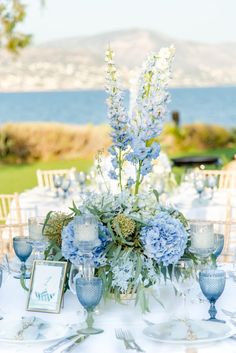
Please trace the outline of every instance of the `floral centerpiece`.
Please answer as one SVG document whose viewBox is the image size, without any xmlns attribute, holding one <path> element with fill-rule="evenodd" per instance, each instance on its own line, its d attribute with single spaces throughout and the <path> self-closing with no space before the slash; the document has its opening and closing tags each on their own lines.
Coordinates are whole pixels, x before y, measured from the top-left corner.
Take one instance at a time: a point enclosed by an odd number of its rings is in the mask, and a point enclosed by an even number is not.
<svg viewBox="0 0 236 353">
<path fill-rule="evenodd" d="M 158 282 L 161 274 L 166 274 L 169 266 L 179 260 L 183 255 L 192 256 L 188 251 L 188 234 L 187 223 L 183 215 L 177 210 L 166 208 L 159 204 L 158 193 L 154 190 L 142 188 L 146 177 L 152 173 L 154 161 L 158 158 L 161 149 L 156 138 L 161 133 L 169 99 L 167 88 L 171 75 L 171 68 L 174 56 L 174 47 L 160 49 L 159 54 L 151 54 L 145 62 L 141 71 L 137 89 L 137 95 L 131 114 L 127 113 L 123 103 L 123 95 L 118 83 L 113 51 L 109 48 L 106 53 L 107 70 L 106 77 L 106 90 L 108 94 L 108 115 L 111 127 L 112 145 L 109 149 L 111 160 L 110 178 L 116 182 L 118 192 L 114 195 L 108 187 L 106 192 L 99 193 L 89 192 L 83 194 L 83 202 L 79 205 L 73 204 L 71 216 L 60 215 L 63 226 L 61 241 L 57 239 L 57 244 L 52 240 L 47 255 L 58 259 L 63 258 L 76 264 L 80 262 L 78 244 L 75 240 L 73 216 L 90 213 L 98 217 L 100 245 L 93 250 L 93 261 L 96 268 L 96 274 L 103 279 L 106 297 L 111 294 L 118 300 L 122 294 L 128 294 L 135 293 L 137 302 L 141 303 L 143 310 L 147 310 L 146 289 Z M 46 222 L 46 228 L 53 224 L 50 214 Z M 127 177 L 126 171 L 133 169 L 132 175 Z M 102 177 L 103 171 L 98 162 L 98 170 Z"/>
</svg>

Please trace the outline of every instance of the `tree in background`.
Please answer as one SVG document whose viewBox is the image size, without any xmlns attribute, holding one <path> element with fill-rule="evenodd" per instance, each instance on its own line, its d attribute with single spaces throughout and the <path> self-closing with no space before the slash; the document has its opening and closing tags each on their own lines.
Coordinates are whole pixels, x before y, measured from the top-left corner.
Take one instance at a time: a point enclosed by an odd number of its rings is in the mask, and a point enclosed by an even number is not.
<svg viewBox="0 0 236 353">
<path fill-rule="evenodd" d="M 21 0 L 0 0 L 0 49 L 5 49 L 13 53 L 17 54 L 23 48 L 30 44 L 31 40 L 31 35 L 23 33 L 18 30 L 18 25 L 24 21 L 26 14 L 26 8 L 25 4 L 23 4 Z"/>
</svg>

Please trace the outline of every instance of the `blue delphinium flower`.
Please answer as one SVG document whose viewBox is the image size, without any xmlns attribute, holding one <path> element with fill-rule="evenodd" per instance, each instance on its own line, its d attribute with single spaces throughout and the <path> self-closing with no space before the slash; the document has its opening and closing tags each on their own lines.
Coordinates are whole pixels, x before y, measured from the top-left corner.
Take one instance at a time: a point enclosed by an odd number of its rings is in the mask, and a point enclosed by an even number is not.
<svg viewBox="0 0 236 353">
<path fill-rule="evenodd" d="M 127 155 L 126 153 L 126 159 L 136 166 L 136 194 L 143 177 L 150 173 L 152 170 L 152 161 L 158 157 L 160 152 L 160 148 L 158 143 L 151 140 L 157 137 L 161 132 L 163 127 L 163 123 L 166 113 L 166 107 L 169 99 L 169 95 L 167 91 L 167 86 L 171 73 L 171 66 L 174 54 L 174 48 L 171 47 L 162 49 L 158 54 L 151 54 L 145 62 L 140 76 L 136 101 L 136 105 L 132 113 L 132 118 L 130 121 L 130 134 L 132 138 L 130 142 L 131 149 Z"/>
<path fill-rule="evenodd" d="M 63 228 L 62 235 L 62 254 L 66 260 L 70 260 L 73 264 L 75 262 L 82 262 L 82 258 L 79 249 L 78 244 L 75 240 L 74 227 L 74 221 L 71 221 L 68 225 Z M 102 224 L 100 223 L 98 224 L 99 238 L 101 242 L 100 245 L 96 247 L 93 251 L 93 255 L 92 259 L 94 263 L 95 267 L 100 267 L 98 266 L 104 265 L 105 261 L 104 250 L 106 246 L 111 240 L 111 236 L 108 229 Z"/>
<path fill-rule="evenodd" d="M 150 220 L 149 225 L 142 228 L 140 234 L 141 241 L 144 247 L 144 252 L 146 256 L 155 260 L 159 264 L 163 264 L 165 267 L 178 261 L 183 254 L 186 247 L 188 236 L 185 228 L 181 222 L 168 214 L 167 212 L 159 212 L 154 218 Z"/>
<path fill-rule="evenodd" d="M 121 152 L 126 150 L 130 140 L 130 136 L 128 126 L 129 118 L 123 103 L 123 94 L 119 86 L 116 70 L 113 58 L 114 55 L 112 50 L 108 49 L 106 53 L 107 70 L 106 79 L 106 91 L 109 96 L 107 100 L 108 112 L 108 118 L 110 123 L 111 129 L 112 146 L 110 149 L 110 153 L 112 153 L 112 163 L 113 169 L 109 175 L 113 179 L 117 179 L 118 172 L 120 174 L 122 169 L 121 158 Z M 121 179 L 119 179 L 120 186 L 122 190 Z"/>
<path fill-rule="evenodd" d="M 163 126 L 163 122 L 167 111 L 166 107 L 169 100 L 169 95 L 167 90 L 167 86 L 171 76 L 171 68 L 174 55 L 174 47 L 160 49 L 159 54 L 151 54 L 145 62 L 140 75 L 137 92 L 137 96 L 133 105 L 130 118 L 124 107 L 122 93 L 118 85 L 116 69 L 113 59 L 113 51 L 109 48 L 106 53 L 107 68 L 106 85 L 106 90 L 109 95 L 107 100 L 108 108 L 108 115 L 111 127 L 112 146 L 109 150 L 112 155 L 112 170 L 109 176 L 113 179 L 118 179 L 119 185 L 122 191 L 122 173 L 125 172 L 125 161 L 130 162 L 135 168 L 136 176 L 134 193 L 138 195 L 139 187 L 145 176 L 152 171 L 152 161 L 156 159 L 159 155 L 160 149 L 159 144 L 153 140 L 161 133 Z M 134 184 L 128 183 L 128 188 Z"/>
</svg>

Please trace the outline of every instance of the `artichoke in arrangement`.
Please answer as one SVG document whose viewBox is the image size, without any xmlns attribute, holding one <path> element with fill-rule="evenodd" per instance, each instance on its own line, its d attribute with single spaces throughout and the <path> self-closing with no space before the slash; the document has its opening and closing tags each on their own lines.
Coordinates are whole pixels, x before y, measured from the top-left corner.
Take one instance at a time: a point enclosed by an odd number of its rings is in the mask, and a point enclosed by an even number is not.
<svg viewBox="0 0 236 353">
<path fill-rule="evenodd" d="M 135 221 L 131 219 L 127 216 L 124 214 L 117 214 L 119 215 L 115 216 L 112 222 L 112 226 L 115 232 L 117 233 L 117 229 L 119 229 L 121 233 L 124 237 L 127 237 L 131 235 L 135 232 L 136 225 Z"/>
<path fill-rule="evenodd" d="M 60 247 L 62 239 L 61 240 L 61 235 L 63 227 L 67 225 L 71 220 L 71 216 L 68 216 L 67 214 L 60 212 L 52 212 L 47 219 L 45 224 L 44 231 L 44 235 L 48 237 L 49 241 L 53 241 L 54 243 Z"/>
</svg>

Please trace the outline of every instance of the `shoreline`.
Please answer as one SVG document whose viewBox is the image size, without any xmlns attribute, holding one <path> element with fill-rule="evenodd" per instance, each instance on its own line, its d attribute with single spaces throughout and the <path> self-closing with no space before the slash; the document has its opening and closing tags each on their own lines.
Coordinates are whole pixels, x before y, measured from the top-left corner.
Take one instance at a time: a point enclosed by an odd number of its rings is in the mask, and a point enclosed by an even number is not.
<svg viewBox="0 0 236 353">
<path fill-rule="evenodd" d="M 38 89 L 18 90 L 0 90 L 0 94 L 16 94 L 37 93 L 55 93 L 86 92 L 105 92 L 105 88 L 101 87 L 93 87 L 89 88 L 74 88 L 48 89 Z M 170 86 L 170 91 L 175 90 L 189 90 L 220 89 L 230 89 L 235 88 L 236 90 L 236 82 L 235 84 L 229 85 L 221 85 L 191 86 L 193 85 L 187 86 L 189 85 L 183 86 Z M 129 89 L 125 87 L 123 91 L 129 91 Z"/>
</svg>

